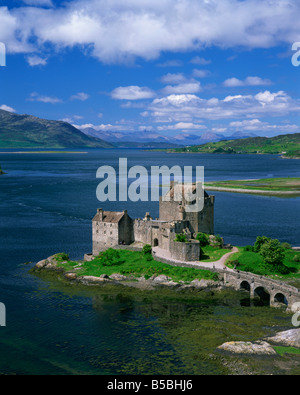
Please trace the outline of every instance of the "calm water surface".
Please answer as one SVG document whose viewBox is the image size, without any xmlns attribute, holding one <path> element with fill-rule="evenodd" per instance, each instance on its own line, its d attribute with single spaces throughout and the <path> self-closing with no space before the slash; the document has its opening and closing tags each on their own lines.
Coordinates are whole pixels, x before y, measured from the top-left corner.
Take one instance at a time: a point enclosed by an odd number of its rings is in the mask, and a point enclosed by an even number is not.
<svg viewBox="0 0 300 395">
<path fill-rule="evenodd" d="M 74 259 L 81 259 L 84 253 L 91 251 L 91 220 L 98 206 L 112 211 L 127 208 L 131 217 L 142 217 L 149 210 L 154 218 L 159 216 L 157 202 L 141 203 L 99 203 L 96 198 L 96 169 L 103 165 L 117 166 L 119 157 L 127 157 L 129 166 L 142 165 L 149 169 L 153 165 L 205 166 L 205 177 L 207 181 L 227 179 L 249 179 L 267 177 L 299 177 L 299 160 L 282 160 L 276 156 L 236 155 L 187 155 L 135 150 L 92 150 L 85 154 L 34 154 L 14 155 L 0 154 L 0 163 L 7 174 L 0 177 L 0 301 L 6 304 L 8 326 L 0 328 L 0 373 L 74 374 L 165 373 L 221 374 L 227 372 L 220 355 L 211 360 L 208 356 L 221 343 L 228 340 L 249 340 L 290 327 L 290 317 L 279 311 L 267 308 L 241 307 L 237 295 L 228 293 L 218 296 L 158 292 L 146 294 L 133 290 L 106 287 L 100 290 L 76 290 L 53 279 L 36 277 L 28 273 L 34 263 L 57 252 L 65 251 Z M 223 236 L 226 242 L 238 245 L 253 244 L 257 235 L 267 235 L 299 246 L 300 198 L 283 198 L 223 193 L 214 193 L 216 197 L 215 218 L 215 232 Z"/>
</svg>

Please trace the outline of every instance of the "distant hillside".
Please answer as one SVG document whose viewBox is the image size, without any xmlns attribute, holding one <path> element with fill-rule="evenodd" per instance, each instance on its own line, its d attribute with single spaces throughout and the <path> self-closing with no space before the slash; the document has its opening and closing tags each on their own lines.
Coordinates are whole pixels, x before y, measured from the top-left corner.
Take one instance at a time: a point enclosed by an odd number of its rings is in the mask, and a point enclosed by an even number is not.
<svg viewBox="0 0 300 395">
<path fill-rule="evenodd" d="M 120 147 L 129 147 L 129 143 L 137 144 L 144 143 L 151 143 L 151 147 L 162 148 L 170 148 L 178 146 L 179 147 L 204 144 L 208 142 L 215 142 L 223 140 L 241 139 L 242 138 L 257 137 L 254 133 L 237 132 L 230 136 L 225 136 L 219 133 L 206 132 L 199 134 L 193 134 L 185 132 L 182 132 L 174 136 L 166 136 L 153 131 L 148 131 L 146 130 L 137 132 L 121 131 L 97 130 L 91 127 L 85 127 L 80 130 L 88 136 L 96 137 Z M 162 145 L 157 144 L 162 142 Z M 130 146 L 134 148 L 134 145 Z"/>
<path fill-rule="evenodd" d="M 180 145 L 166 142 L 167 143 L 161 142 L 116 142 L 112 144 L 117 148 L 140 148 L 149 149 L 153 148 L 154 149 L 163 149 L 176 148 L 180 148 Z"/>
<path fill-rule="evenodd" d="M 272 138 L 260 137 L 224 141 L 208 143 L 203 145 L 199 145 L 169 150 L 172 152 L 183 152 L 206 153 L 218 153 L 235 154 L 239 153 L 241 154 L 245 153 L 250 154 L 281 154 L 285 157 L 300 157 L 300 133 L 295 134 L 281 135 Z"/>
<path fill-rule="evenodd" d="M 18 115 L 0 109 L 0 148 L 93 148 L 112 148 L 112 145 L 100 139 L 88 136 L 68 123 L 60 121 L 53 121 L 42 119 L 28 115 Z"/>
</svg>

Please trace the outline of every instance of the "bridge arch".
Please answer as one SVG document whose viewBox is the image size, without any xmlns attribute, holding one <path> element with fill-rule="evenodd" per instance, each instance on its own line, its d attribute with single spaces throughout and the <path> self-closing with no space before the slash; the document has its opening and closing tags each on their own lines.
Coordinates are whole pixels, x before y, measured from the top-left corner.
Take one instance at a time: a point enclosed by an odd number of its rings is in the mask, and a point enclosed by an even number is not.
<svg viewBox="0 0 300 395">
<path fill-rule="evenodd" d="M 258 298 L 261 305 L 261 303 L 264 305 L 270 305 L 271 303 L 271 296 L 269 292 L 265 287 L 261 286 L 257 286 L 254 290 L 254 296 L 257 300 Z"/>
<path fill-rule="evenodd" d="M 240 284 L 240 290 L 244 290 L 250 292 L 251 288 L 250 283 L 247 281 L 242 281 Z"/>
<path fill-rule="evenodd" d="M 274 302 L 277 303 L 286 304 L 284 305 L 289 306 L 289 304 L 288 300 L 284 294 L 280 292 L 278 292 L 274 297 Z"/>
</svg>

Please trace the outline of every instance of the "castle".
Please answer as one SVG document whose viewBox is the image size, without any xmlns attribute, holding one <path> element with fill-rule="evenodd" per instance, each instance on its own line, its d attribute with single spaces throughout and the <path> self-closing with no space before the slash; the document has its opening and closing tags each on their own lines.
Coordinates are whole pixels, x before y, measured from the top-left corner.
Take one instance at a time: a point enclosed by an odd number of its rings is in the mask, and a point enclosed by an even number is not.
<svg viewBox="0 0 300 395">
<path fill-rule="evenodd" d="M 192 212 L 188 209 L 188 205 L 195 204 L 195 200 L 187 199 L 185 185 L 172 181 L 170 185 L 170 189 L 164 197 L 160 197 L 159 204 L 159 218 L 155 220 L 147 212 L 144 219 L 133 219 L 128 215 L 127 210 L 120 212 L 114 212 L 98 209 L 92 223 L 93 245 L 93 256 L 98 255 L 101 251 L 121 245 L 130 245 L 134 243 L 149 244 L 153 247 L 158 247 L 166 251 L 172 259 L 184 261 L 198 261 L 200 258 L 201 251 L 199 242 L 195 239 L 198 232 L 210 234 L 214 234 L 214 208 L 215 196 L 209 196 L 204 190 L 204 205 L 202 211 L 198 212 Z M 187 242 L 175 242 L 176 234 L 185 234 Z M 194 193 L 196 188 L 196 184 L 190 184 L 190 193 Z M 181 196 L 179 201 L 176 197 Z"/>
</svg>

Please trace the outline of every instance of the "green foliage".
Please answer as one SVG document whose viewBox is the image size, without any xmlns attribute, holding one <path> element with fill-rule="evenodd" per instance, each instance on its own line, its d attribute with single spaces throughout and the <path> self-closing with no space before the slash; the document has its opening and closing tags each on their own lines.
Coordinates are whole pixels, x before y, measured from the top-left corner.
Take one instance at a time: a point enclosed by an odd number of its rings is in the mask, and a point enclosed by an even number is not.
<svg viewBox="0 0 300 395">
<path fill-rule="evenodd" d="M 299 263 L 300 261 L 300 255 L 296 255 L 293 257 L 293 261 L 297 263 Z"/>
<path fill-rule="evenodd" d="M 286 242 L 283 242 L 282 244 L 281 242 L 281 246 L 286 249 L 291 249 L 292 248 L 290 244 Z"/>
<path fill-rule="evenodd" d="M 185 243 L 187 242 L 187 238 L 185 234 L 176 234 L 175 241 L 176 242 L 181 242 Z"/>
<path fill-rule="evenodd" d="M 99 257 L 101 262 L 103 266 L 116 266 L 122 264 L 120 257 L 120 254 L 118 250 L 115 250 L 111 248 L 109 248 L 109 249 L 99 254 Z"/>
<path fill-rule="evenodd" d="M 254 251 L 258 253 L 260 252 L 262 245 L 270 241 L 271 239 L 265 236 L 258 236 L 254 245 Z"/>
<path fill-rule="evenodd" d="M 203 247 L 208 246 L 209 244 L 209 235 L 208 235 L 204 233 L 198 233 L 196 237 L 196 241 L 197 239 L 200 243 L 200 246 Z"/>
<path fill-rule="evenodd" d="M 69 261 L 70 259 L 68 254 L 63 252 L 64 253 L 59 253 L 55 255 L 55 259 L 58 261 Z"/>
<path fill-rule="evenodd" d="M 289 157 L 293 156 L 297 157 L 299 155 L 300 147 L 300 133 L 294 133 L 296 134 L 281 135 L 270 138 L 260 137 L 222 141 L 218 142 L 210 142 L 206 144 L 193 146 L 186 148 L 179 148 L 174 150 L 172 149 L 173 152 L 194 152 L 223 154 L 232 153 L 248 153 L 255 154 L 259 153 L 270 154 L 281 154 L 282 152 L 286 152 L 285 156 Z"/>
<path fill-rule="evenodd" d="M 169 277 L 174 281 L 191 281 L 195 279 L 208 279 L 218 281 L 218 275 L 207 270 L 203 269 L 198 269 L 186 267 L 176 267 L 160 262 L 153 260 L 152 255 L 134 251 L 122 250 L 111 250 L 117 252 L 118 258 L 113 266 L 107 266 L 104 261 L 105 253 L 101 254 L 91 262 L 84 262 L 81 267 L 82 268 L 76 272 L 80 276 L 94 276 L 98 277 L 102 274 L 110 275 L 114 273 L 119 273 L 126 276 L 131 275 L 135 277 L 139 277 L 143 276 L 147 279 L 154 275 L 158 275 L 163 274 Z M 60 265 L 64 267 L 68 265 Z"/>
<path fill-rule="evenodd" d="M 144 255 L 151 254 L 152 252 L 152 246 L 149 244 L 145 244 L 142 250 L 142 251 Z"/>
<path fill-rule="evenodd" d="M 254 252 L 254 247 L 250 245 L 248 245 L 244 247 L 244 251 L 250 252 Z"/>
<path fill-rule="evenodd" d="M 221 236 L 217 235 L 216 234 L 215 239 L 220 249 L 221 247 L 222 249 L 223 241 L 223 240 Z"/>
<path fill-rule="evenodd" d="M 280 240 L 275 239 L 274 240 L 270 240 L 262 244 L 260 248 L 260 254 L 262 255 L 264 259 L 264 263 L 268 265 L 282 265 L 285 256 L 284 249 L 279 241 Z"/>
</svg>

